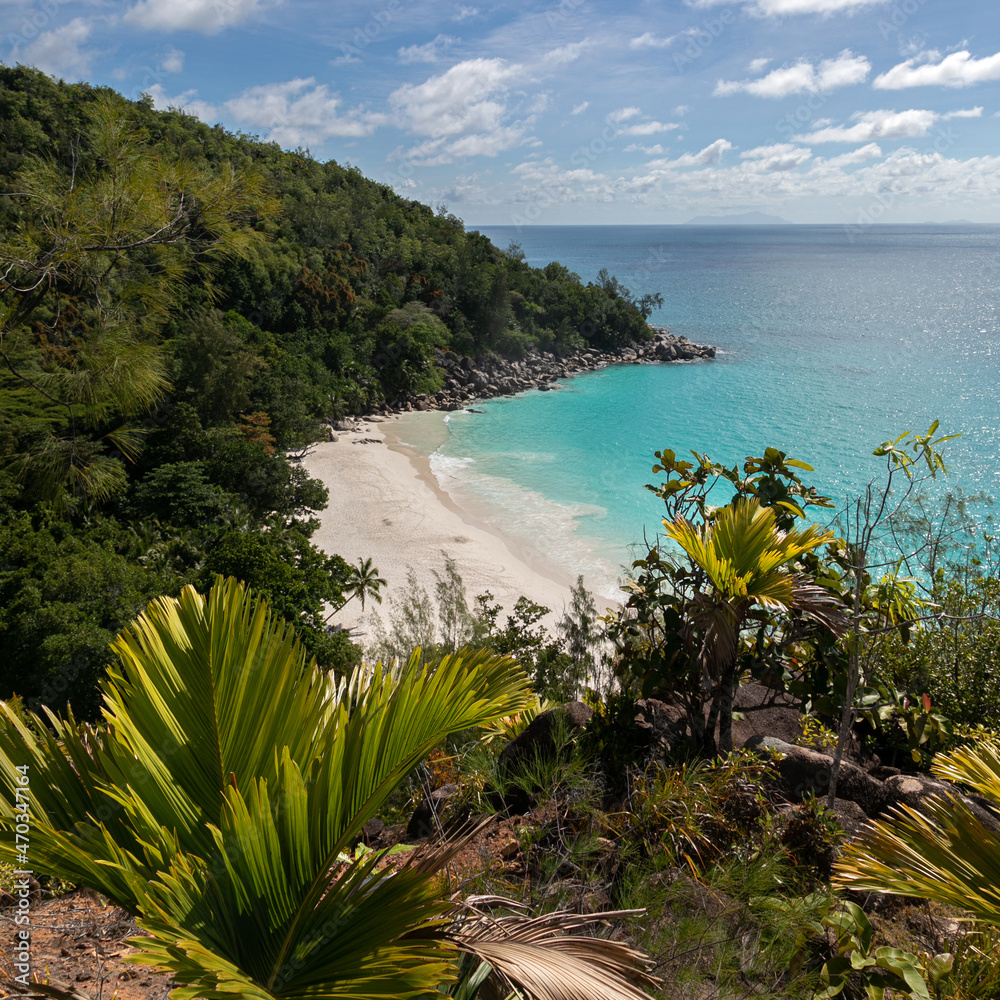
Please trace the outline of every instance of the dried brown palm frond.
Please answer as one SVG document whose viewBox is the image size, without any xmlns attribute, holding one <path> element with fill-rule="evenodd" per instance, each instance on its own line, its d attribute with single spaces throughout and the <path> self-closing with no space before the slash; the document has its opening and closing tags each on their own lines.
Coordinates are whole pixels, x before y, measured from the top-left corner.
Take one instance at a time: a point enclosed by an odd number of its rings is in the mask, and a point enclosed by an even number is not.
<svg viewBox="0 0 1000 1000">
<path fill-rule="evenodd" d="M 847 633 L 849 622 L 844 606 L 839 598 L 829 590 L 814 583 L 805 574 L 792 574 L 792 594 L 793 608 L 813 619 L 839 639 Z"/>
<path fill-rule="evenodd" d="M 661 982 L 646 970 L 652 963 L 647 955 L 623 942 L 583 935 L 578 932 L 616 919 L 643 914 L 643 910 L 621 910 L 588 915 L 560 911 L 532 917 L 518 913 L 494 916 L 484 909 L 488 906 L 523 909 L 517 902 L 494 896 L 472 898 L 456 908 L 455 919 L 447 934 L 461 950 L 490 965 L 492 971 L 478 990 L 483 1000 L 500 1000 L 511 995 L 525 995 L 537 1000 L 640 1000 L 648 995 L 642 989 L 656 987 Z"/>
</svg>

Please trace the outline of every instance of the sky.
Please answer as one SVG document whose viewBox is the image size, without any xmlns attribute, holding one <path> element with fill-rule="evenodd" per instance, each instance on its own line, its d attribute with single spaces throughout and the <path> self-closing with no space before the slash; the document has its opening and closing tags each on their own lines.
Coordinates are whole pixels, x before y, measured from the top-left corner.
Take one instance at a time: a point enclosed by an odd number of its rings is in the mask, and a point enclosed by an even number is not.
<svg viewBox="0 0 1000 1000">
<path fill-rule="evenodd" d="M 452 212 L 468 225 L 673 224 L 696 216 L 760 211 L 800 223 L 873 224 L 965 220 L 1000 223 L 1000 5 L 993 0 L 686 0 L 502 2 L 483 0 L 344 0 L 0 0 L 3 62 L 34 65 L 55 77 L 111 86 L 133 99 L 147 92 L 158 108 L 179 107 L 203 120 L 356 167 L 404 195 Z"/>
</svg>

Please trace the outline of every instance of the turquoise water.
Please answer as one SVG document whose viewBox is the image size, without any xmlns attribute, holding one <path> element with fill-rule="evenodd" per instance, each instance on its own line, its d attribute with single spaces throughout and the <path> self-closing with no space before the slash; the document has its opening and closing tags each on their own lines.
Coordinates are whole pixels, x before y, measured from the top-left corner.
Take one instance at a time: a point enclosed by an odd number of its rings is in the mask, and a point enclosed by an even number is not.
<svg viewBox="0 0 1000 1000">
<path fill-rule="evenodd" d="M 651 321 L 720 350 L 716 361 L 693 364 L 615 367 L 567 380 L 560 392 L 537 392 L 476 404 L 484 413 L 423 414 L 400 425 L 400 437 L 429 454 L 438 480 L 466 507 L 515 539 L 612 596 L 616 567 L 632 558 L 628 547 L 659 528 L 657 501 L 647 491 L 654 451 L 695 449 L 731 463 L 773 445 L 816 467 L 809 481 L 836 499 L 858 489 L 881 471 L 871 452 L 879 442 L 907 430 L 922 431 L 936 418 L 945 432 L 964 435 L 946 448 L 954 474 L 936 488 L 1000 494 L 1000 226 L 871 227 L 859 232 L 831 226 L 757 227 L 502 227 L 482 229 L 499 247 L 517 241 L 534 266 L 558 259 L 588 281 L 604 266 L 637 293 L 660 291 L 665 305 Z"/>
</svg>

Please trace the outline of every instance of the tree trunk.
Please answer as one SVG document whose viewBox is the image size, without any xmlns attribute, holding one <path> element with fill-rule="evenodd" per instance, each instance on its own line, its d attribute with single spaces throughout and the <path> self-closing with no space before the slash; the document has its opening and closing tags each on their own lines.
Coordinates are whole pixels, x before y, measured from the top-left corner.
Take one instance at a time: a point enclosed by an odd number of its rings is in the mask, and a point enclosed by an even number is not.
<svg viewBox="0 0 1000 1000">
<path fill-rule="evenodd" d="M 687 720 L 690 732 L 690 746 L 704 749 L 705 729 L 704 703 L 698 698 L 695 703 L 689 702 L 687 706 Z"/>
<path fill-rule="evenodd" d="M 722 698 L 721 687 L 717 686 L 714 695 L 708 719 L 705 725 L 703 745 L 706 756 L 714 756 L 718 750 L 715 737 L 716 728 L 718 724 Z"/>
<path fill-rule="evenodd" d="M 732 732 L 735 673 L 734 669 L 728 669 L 723 674 L 720 680 L 720 713 L 718 749 L 720 753 L 730 753 L 733 748 L 733 736 Z"/>
</svg>

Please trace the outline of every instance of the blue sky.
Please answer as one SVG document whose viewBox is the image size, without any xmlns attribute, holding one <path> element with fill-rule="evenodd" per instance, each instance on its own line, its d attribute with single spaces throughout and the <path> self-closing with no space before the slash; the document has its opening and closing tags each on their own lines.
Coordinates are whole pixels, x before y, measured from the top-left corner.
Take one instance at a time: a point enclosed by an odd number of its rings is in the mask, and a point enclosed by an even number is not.
<svg viewBox="0 0 1000 1000">
<path fill-rule="evenodd" d="M 677 223 L 694 215 L 762 211 L 798 222 L 852 223 L 969 220 L 1000 222 L 1000 6 L 989 0 L 655 0 L 618 4 L 593 0 L 493 3 L 482 0 L 327 2 L 280 0 L 0 0 L 4 61 L 36 65 L 54 76 L 114 86 L 131 98 L 147 91 L 159 107 L 182 107 L 205 120 L 353 165 L 408 197 L 447 208 L 472 225 Z"/>
</svg>

